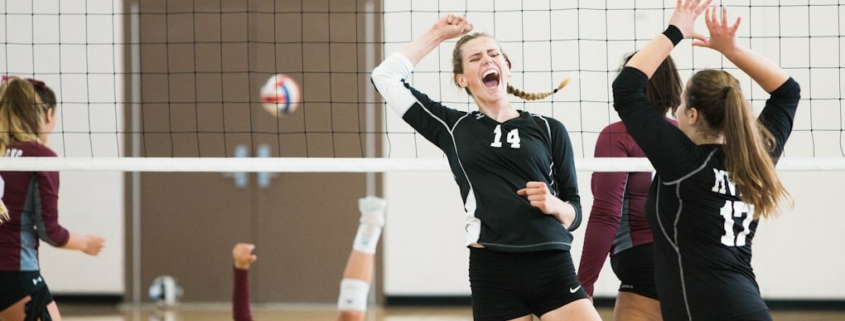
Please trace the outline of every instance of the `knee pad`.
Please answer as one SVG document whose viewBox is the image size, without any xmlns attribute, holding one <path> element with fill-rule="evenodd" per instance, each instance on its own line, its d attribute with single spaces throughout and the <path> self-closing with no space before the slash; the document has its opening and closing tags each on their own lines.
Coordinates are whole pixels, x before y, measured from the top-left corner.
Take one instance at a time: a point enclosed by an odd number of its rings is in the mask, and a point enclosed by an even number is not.
<svg viewBox="0 0 845 321">
<path fill-rule="evenodd" d="M 355 279 L 342 279 L 340 286 L 340 294 L 338 300 L 338 310 L 344 310 L 359 311 L 363 312 L 367 310 L 369 287 L 369 283 Z"/>
</svg>

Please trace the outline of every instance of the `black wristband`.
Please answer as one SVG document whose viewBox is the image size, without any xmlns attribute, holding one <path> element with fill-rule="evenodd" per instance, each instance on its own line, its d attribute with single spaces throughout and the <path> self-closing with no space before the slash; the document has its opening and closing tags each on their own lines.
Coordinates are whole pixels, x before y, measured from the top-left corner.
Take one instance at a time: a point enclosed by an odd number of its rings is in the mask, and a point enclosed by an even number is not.
<svg viewBox="0 0 845 321">
<path fill-rule="evenodd" d="M 669 25 L 665 31 L 663 33 L 673 44 L 673 46 L 675 46 L 684 39 L 684 37 L 682 33 L 677 27 L 673 25 Z"/>
</svg>

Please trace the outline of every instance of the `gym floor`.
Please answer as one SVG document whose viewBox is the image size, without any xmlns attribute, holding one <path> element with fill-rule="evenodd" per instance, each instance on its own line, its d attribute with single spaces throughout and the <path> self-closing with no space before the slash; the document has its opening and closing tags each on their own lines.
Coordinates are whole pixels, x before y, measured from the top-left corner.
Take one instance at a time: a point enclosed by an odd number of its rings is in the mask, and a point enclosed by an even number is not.
<svg viewBox="0 0 845 321">
<path fill-rule="evenodd" d="M 60 309 L 64 320 L 69 321 L 223 321 L 231 321 L 231 306 L 227 304 L 197 304 L 185 305 L 169 310 L 160 310 L 150 306 L 136 308 L 107 305 L 61 304 Z M 366 320 L 389 321 L 472 321 L 470 307 L 387 307 L 385 308 L 372 308 Z M 315 305 L 257 304 L 252 307 L 254 321 L 279 320 L 291 321 L 334 320 L 336 313 L 335 307 L 330 305 Z M 845 307 L 830 311 L 788 309 L 790 310 L 772 310 L 773 319 L 780 321 L 828 321 L 836 320 L 845 321 Z M 599 312 L 604 320 L 612 320 L 613 312 L 611 308 L 600 308 Z"/>
</svg>

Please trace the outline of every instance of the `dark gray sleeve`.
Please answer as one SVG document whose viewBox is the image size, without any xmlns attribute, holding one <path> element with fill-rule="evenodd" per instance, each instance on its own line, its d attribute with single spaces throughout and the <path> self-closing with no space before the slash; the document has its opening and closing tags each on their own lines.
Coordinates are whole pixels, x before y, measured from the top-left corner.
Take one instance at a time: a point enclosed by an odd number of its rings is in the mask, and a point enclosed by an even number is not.
<svg viewBox="0 0 845 321">
<path fill-rule="evenodd" d="M 569 231 L 574 231 L 580 226 L 582 218 L 582 211 L 579 192 L 575 165 L 574 164 L 574 153 L 568 132 L 562 123 L 554 119 L 549 119 L 549 123 L 552 142 L 553 175 L 557 184 L 558 192 L 557 197 L 562 200 L 569 203 L 575 209 L 575 217 L 572 223 L 568 228 Z"/>
<path fill-rule="evenodd" d="M 682 177 L 695 169 L 699 165 L 698 156 L 695 149 L 696 145 L 679 129 L 667 121 L 652 108 L 645 95 L 645 88 L 648 78 L 642 71 L 632 67 L 624 67 L 613 83 L 614 106 L 630 135 L 643 151 L 657 172 L 664 181 L 673 181 Z"/>
<path fill-rule="evenodd" d="M 789 78 L 787 81 L 771 93 L 771 97 L 767 101 L 764 109 L 758 118 L 765 128 L 769 130 L 774 139 L 774 147 L 771 153 L 772 157 L 777 160 L 780 156 L 793 128 L 793 123 L 798 104 L 800 100 L 800 86 L 793 78 Z"/>
</svg>

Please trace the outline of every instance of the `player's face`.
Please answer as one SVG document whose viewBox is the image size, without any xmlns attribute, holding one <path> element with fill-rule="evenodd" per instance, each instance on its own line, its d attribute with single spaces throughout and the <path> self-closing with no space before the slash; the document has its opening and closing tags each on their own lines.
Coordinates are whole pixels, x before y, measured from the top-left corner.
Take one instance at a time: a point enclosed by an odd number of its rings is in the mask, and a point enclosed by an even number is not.
<svg viewBox="0 0 845 321">
<path fill-rule="evenodd" d="M 690 136 L 690 128 L 688 112 L 686 103 L 685 98 L 685 93 L 681 95 L 681 103 L 675 112 L 675 116 L 678 121 L 678 126 L 681 131 Z"/>
<path fill-rule="evenodd" d="M 55 119 L 55 109 L 48 109 L 44 115 L 44 121 L 41 127 L 41 132 L 39 138 L 42 142 L 46 142 L 47 138 L 54 130 L 56 124 Z"/>
<path fill-rule="evenodd" d="M 480 37 L 466 42 L 461 49 L 462 53 L 463 67 L 463 73 L 456 76 L 460 85 L 469 89 L 475 99 L 485 101 L 497 101 L 503 99 L 507 99 L 507 84 L 506 79 L 510 72 L 509 68 L 499 45 L 493 38 L 487 37 Z"/>
</svg>

